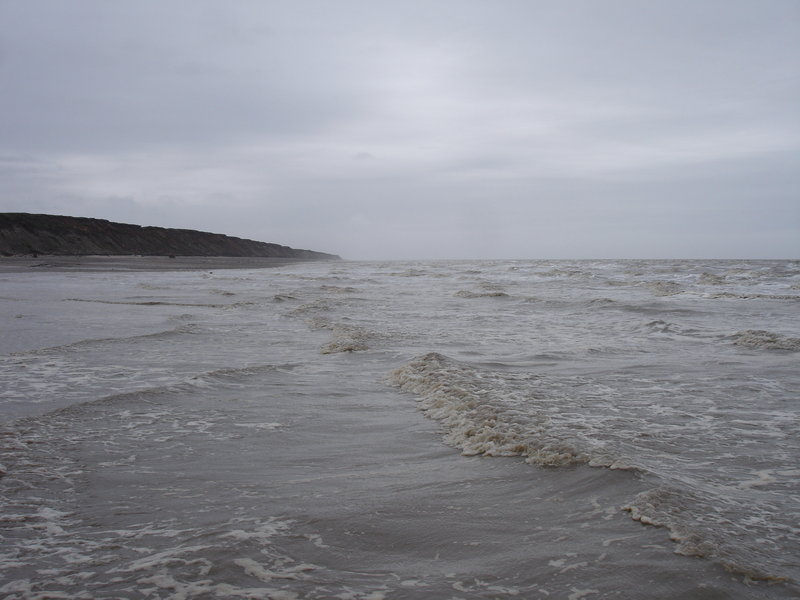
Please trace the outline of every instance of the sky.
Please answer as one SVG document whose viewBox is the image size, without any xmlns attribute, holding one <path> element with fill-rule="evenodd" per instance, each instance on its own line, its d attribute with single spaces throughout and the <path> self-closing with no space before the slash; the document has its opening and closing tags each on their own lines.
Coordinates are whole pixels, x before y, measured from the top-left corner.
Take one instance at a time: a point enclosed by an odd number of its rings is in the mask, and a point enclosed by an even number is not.
<svg viewBox="0 0 800 600">
<path fill-rule="evenodd" d="M 0 0 L 0 211 L 64 214 L 146 225 L 195 229 L 339 254 L 346 259 L 599 258 L 800 258 L 800 0 L 232 0 Z"/>
</svg>

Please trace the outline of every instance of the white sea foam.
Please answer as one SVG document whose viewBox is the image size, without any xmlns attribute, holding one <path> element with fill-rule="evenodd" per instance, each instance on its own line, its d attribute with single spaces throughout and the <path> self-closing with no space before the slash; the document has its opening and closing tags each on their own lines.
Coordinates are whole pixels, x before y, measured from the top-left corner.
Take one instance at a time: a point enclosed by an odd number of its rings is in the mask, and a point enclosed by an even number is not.
<svg viewBox="0 0 800 600">
<path fill-rule="evenodd" d="M 698 283 L 708 285 L 723 285 L 727 283 L 726 277 L 723 275 L 718 275 L 713 273 L 707 272 L 702 272 L 698 278 Z"/>
<path fill-rule="evenodd" d="M 758 533 L 762 540 L 776 535 L 796 537 L 798 532 L 792 530 L 791 501 L 780 506 L 774 496 L 753 496 L 751 491 L 792 484 L 792 479 L 776 470 L 755 470 L 755 476 L 738 468 L 701 475 L 707 479 L 701 485 L 694 467 L 680 453 L 680 445 L 706 437 L 706 443 L 695 441 L 694 455 L 726 464 L 734 455 L 719 450 L 737 442 L 743 449 L 767 436 L 784 439 L 788 432 L 743 431 L 736 421 L 712 421 L 704 414 L 689 415 L 680 409 L 658 404 L 657 398 L 671 389 L 665 386 L 649 406 L 634 399 L 625 401 L 616 390 L 585 379 L 526 376 L 488 371 L 455 361 L 437 353 L 429 353 L 390 373 L 389 382 L 418 396 L 420 410 L 443 425 L 445 440 L 466 455 L 521 456 L 534 465 L 563 466 L 575 464 L 636 470 L 645 475 L 673 483 L 641 493 L 625 507 L 641 523 L 669 527 L 679 553 L 710 558 L 749 577 L 773 580 L 786 580 L 787 567 L 777 565 L 769 552 L 764 553 L 757 542 L 742 544 L 742 536 Z M 747 506 L 761 505 L 763 520 L 757 523 L 747 518 Z M 678 487 L 680 481 L 702 486 L 702 493 Z M 721 528 L 716 520 L 706 520 L 713 513 L 728 524 Z M 676 465 L 664 462 L 665 452 L 675 457 Z M 720 415 L 722 406 L 707 408 Z M 796 431 L 798 424 L 795 420 L 788 430 Z M 571 389 L 572 397 L 563 394 Z M 732 491 L 733 485 L 743 493 Z"/>
<path fill-rule="evenodd" d="M 657 296 L 672 296 L 683 292 L 683 288 L 678 283 L 671 281 L 654 281 L 646 284 L 649 289 Z"/>
<path fill-rule="evenodd" d="M 744 575 L 753 580 L 764 580 L 772 582 L 791 581 L 790 571 L 791 559 L 786 556 L 776 562 L 771 555 L 768 536 L 779 532 L 783 535 L 791 534 L 792 525 L 773 523 L 760 517 L 744 519 L 738 522 L 725 521 L 725 527 L 709 523 L 709 516 L 730 514 L 730 504 L 735 502 L 731 497 L 710 497 L 694 493 L 688 490 L 665 486 L 660 486 L 639 494 L 622 508 L 630 513 L 632 518 L 644 524 L 665 527 L 669 530 L 672 541 L 676 542 L 676 553 L 712 559 L 730 570 Z M 752 509 L 744 495 L 738 502 L 740 510 Z"/>
<path fill-rule="evenodd" d="M 322 346 L 320 350 L 321 354 L 331 354 L 345 352 L 354 352 L 363 351 L 368 349 L 367 341 L 375 335 L 362 327 L 339 323 L 335 323 L 329 320 L 318 317 L 316 317 L 307 321 L 310 326 L 316 329 L 326 329 L 331 331 L 333 335 L 333 340 Z"/>
<path fill-rule="evenodd" d="M 459 448 L 466 455 L 507 456 L 524 456 L 528 462 L 550 466 L 589 463 L 623 467 L 598 448 L 594 452 L 585 446 L 579 449 L 577 440 L 558 436 L 559 432 L 550 427 L 552 416 L 545 406 L 552 403 L 552 399 L 539 397 L 532 394 L 523 400 L 514 390 L 505 386 L 502 377 L 480 372 L 437 353 L 429 353 L 392 372 L 389 377 L 390 382 L 403 390 L 417 394 L 420 399 L 420 407 L 426 415 L 444 424 L 447 442 Z M 519 402 L 525 403 L 525 409 L 520 411 Z"/>
<path fill-rule="evenodd" d="M 740 346 L 757 349 L 777 350 L 800 351 L 800 338 L 787 336 L 763 330 L 747 330 L 738 332 L 734 336 L 734 344 Z"/>
</svg>

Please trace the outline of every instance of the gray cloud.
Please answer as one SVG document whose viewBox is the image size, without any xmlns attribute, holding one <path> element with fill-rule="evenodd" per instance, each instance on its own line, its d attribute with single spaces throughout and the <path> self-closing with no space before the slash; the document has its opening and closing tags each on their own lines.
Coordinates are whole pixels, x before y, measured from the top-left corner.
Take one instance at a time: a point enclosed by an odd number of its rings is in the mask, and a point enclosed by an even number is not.
<svg viewBox="0 0 800 600">
<path fill-rule="evenodd" d="M 336 252 L 351 258 L 619 256 L 734 256 L 775 257 L 800 255 L 798 60 L 800 53 L 800 10 L 794 1 L 744 2 L 527 1 L 351 2 L 138 2 L 5 0 L 0 13 L 0 209 L 76 214 L 155 225 L 191 227 Z"/>
</svg>

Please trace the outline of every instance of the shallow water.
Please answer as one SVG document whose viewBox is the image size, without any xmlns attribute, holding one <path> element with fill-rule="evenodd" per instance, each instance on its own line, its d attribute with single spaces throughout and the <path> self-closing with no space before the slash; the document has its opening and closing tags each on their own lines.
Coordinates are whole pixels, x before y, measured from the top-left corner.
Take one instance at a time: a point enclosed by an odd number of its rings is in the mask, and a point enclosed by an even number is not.
<svg viewBox="0 0 800 600">
<path fill-rule="evenodd" d="M 769 261 L 484 261 L 395 263 L 310 263 L 260 270 L 157 272 L 0 273 L 0 392 L 3 454 L 0 589 L 4 597 L 179 598 L 195 597 L 310 598 L 796 598 L 800 578 L 798 390 L 800 263 Z"/>
</svg>

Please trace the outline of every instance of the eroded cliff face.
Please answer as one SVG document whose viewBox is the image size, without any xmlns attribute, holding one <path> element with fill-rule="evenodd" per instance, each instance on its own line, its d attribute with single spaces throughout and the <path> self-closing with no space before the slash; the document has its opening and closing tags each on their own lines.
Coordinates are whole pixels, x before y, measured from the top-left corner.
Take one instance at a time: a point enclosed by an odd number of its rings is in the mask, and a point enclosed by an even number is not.
<svg viewBox="0 0 800 600">
<path fill-rule="evenodd" d="M 17 213 L 0 213 L 0 254 L 7 256 L 40 254 L 49 255 L 111 255 L 190 256 L 266 257 L 317 259 L 339 259 L 336 255 L 244 239 L 218 234 L 191 230 L 154 227 L 117 223 L 99 219 L 39 214 Z"/>
</svg>

